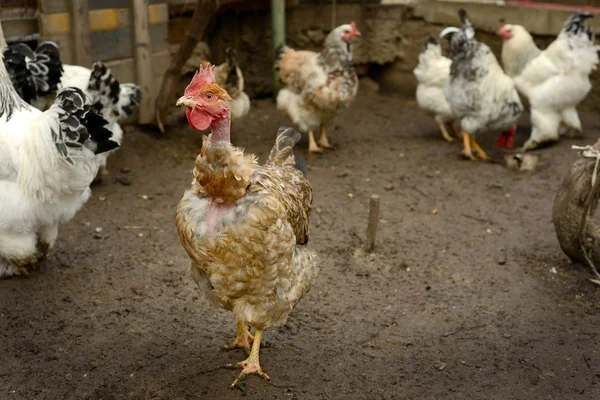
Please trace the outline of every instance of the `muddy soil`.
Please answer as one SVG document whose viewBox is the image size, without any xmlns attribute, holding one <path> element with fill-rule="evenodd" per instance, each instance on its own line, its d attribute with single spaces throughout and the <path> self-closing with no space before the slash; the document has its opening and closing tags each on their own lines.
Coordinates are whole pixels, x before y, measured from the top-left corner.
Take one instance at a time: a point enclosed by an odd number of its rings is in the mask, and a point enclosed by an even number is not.
<svg viewBox="0 0 600 400">
<path fill-rule="evenodd" d="M 261 353 L 261 366 L 272 378 L 271 384 L 252 376 L 238 389 L 228 389 L 238 372 L 220 367 L 246 358 L 241 351 L 222 352 L 219 347 L 233 339 L 235 325 L 232 314 L 209 307 L 200 296 L 188 272 L 188 259 L 179 242 L 173 220 L 177 203 L 190 182 L 194 159 L 200 148 L 201 136 L 181 122 L 165 137 L 131 128 L 127 131 L 123 148 L 108 161 L 112 176 L 94 187 L 94 197 L 61 232 L 52 255 L 27 277 L 0 281 L 0 399 L 240 399 L 469 399 L 519 399 L 588 400 L 600 398 L 600 288 L 587 281 L 588 270 L 570 263 L 558 246 L 551 219 L 552 203 L 561 179 L 578 155 L 569 146 L 596 142 L 600 129 L 600 117 L 584 113 L 585 139 L 567 140 L 539 152 L 541 165 L 534 173 L 517 173 L 499 164 L 470 163 L 460 158 L 460 145 L 443 142 L 435 124 L 407 99 L 371 95 L 362 97 L 329 128 L 336 151 L 308 158 L 315 195 L 310 245 L 322 256 L 321 272 L 312 290 L 295 309 L 286 326 L 265 332 L 266 346 Z M 255 101 L 250 117 L 233 128 L 233 142 L 265 159 L 279 125 L 288 123 L 269 100 Z M 361 250 L 365 236 L 370 195 L 381 195 L 381 216 L 375 253 L 366 257 Z M 306 156 L 305 141 L 298 152 Z"/>
</svg>

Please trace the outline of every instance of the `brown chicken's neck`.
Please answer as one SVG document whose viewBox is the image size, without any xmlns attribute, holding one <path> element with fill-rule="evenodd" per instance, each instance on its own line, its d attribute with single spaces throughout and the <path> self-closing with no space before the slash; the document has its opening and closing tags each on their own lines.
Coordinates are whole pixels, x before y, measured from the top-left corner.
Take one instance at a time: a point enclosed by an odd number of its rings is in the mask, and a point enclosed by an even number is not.
<svg viewBox="0 0 600 400">
<path fill-rule="evenodd" d="M 214 120 L 211 125 L 211 135 L 210 137 L 213 144 L 223 141 L 230 142 L 230 134 L 231 118 L 229 113 L 227 113 L 227 116 L 223 118 Z"/>
</svg>

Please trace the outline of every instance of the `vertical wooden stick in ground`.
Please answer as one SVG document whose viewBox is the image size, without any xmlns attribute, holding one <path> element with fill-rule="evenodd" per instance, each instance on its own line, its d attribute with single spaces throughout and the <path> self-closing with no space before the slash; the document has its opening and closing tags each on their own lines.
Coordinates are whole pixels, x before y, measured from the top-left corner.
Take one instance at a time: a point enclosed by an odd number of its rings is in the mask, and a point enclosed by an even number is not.
<svg viewBox="0 0 600 400">
<path fill-rule="evenodd" d="M 192 53 L 196 45 L 201 39 L 208 25 L 218 8 L 219 0 L 198 0 L 192 19 L 190 28 L 185 37 L 176 55 L 172 58 L 169 66 L 164 75 L 160 91 L 156 99 L 156 121 L 159 128 L 164 134 L 164 122 L 166 118 L 168 108 L 172 106 L 176 100 L 174 96 L 175 87 L 179 81 L 181 69 Z"/>
<path fill-rule="evenodd" d="M 369 215 L 367 231 L 367 240 L 365 250 L 370 253 L 374 250 L 375 246 L 376 235 L 377 227 L 379 219 L 380 201 L 380 197 L 377 195 L 372 195 L 370 199 L 369 210 Z"/>
<path fill-rule="evenodd" d="M 139 116 L 138 123 L 143 124 L 152 123 L 154 117 L 152 111 L 153 81 L 153 77 L 150 47 L 149 18 L 148 13 L 148 0 L 132 0 L 132 4 L 134 33 L 134 41 L 135 45 L 134 50 L 134 54 L 136 73 L 136 83 L 140 86 L 142 97 L 142 101 L 139 110 Z"/>
</svg>

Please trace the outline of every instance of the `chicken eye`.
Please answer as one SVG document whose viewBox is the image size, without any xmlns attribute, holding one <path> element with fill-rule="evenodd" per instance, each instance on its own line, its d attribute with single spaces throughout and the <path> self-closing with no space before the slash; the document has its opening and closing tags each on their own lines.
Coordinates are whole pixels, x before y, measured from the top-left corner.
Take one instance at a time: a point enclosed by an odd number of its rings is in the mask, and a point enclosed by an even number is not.
<svg viewBox="0 0 600 400">
<path fill-rule="evenodd" d="M 208 101 L 212 101 L 214 96 L 212 95 L 214 94 L 210 94 L 210 93 L 205 96 L 205 97 Z"/>
</svg>

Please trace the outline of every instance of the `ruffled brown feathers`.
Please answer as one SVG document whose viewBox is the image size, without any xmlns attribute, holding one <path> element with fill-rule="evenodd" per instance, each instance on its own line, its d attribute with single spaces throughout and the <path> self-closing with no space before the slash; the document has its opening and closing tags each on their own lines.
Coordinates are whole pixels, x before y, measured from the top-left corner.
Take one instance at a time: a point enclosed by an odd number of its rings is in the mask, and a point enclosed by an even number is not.
<svg viewBox="0 0 600 400">
<path fill-rule="evenodd" d="M 233 146 L 229 143 L 224 141 L 212 144 L 208 137 L 204 136 L 202 151 L 196 160 L 194 174 L 195 179 L 199 185 L 198 194 L 205 194 L 211 197 L 217 203 L 221 204 L 234 202 L 245 195 L 248 186 L 250 182 L 250 178 L 257 165 L 257 161 L 255 155 L 245 155 L 242 150 Z"/>
</svg>

